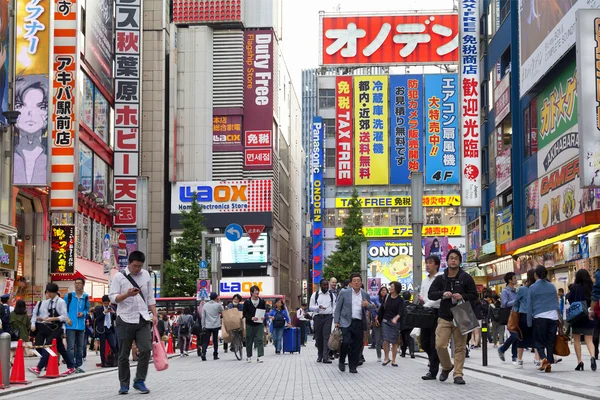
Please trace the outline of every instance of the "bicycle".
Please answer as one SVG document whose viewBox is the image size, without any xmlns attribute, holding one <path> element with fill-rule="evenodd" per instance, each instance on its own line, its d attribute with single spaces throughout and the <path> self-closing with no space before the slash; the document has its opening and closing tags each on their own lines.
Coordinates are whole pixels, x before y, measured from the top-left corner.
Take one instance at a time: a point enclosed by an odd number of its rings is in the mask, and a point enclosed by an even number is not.
<svg viewBox="0 0 600 400">
<path fill-rule="evenodd" d="M 232 339 L 230 347 L 231 351 L 235 354 L 236 358 L 241 361 L 242 359 L 243 346 L 242 339 L 242 330 L 240 329 L 235 329 L 237 330 L 232 330 L 231 333 Z"/>
</svg>

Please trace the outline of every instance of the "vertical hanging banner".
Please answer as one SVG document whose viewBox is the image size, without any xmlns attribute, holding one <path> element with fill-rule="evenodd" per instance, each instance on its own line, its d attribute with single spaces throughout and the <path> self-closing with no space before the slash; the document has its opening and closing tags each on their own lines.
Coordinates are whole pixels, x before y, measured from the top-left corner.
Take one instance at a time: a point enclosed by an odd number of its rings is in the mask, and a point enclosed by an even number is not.
<svg viewBox="0 0 600 400">
<path fill-rule="evenodd" d="M 458 141 L 459 112 L 458 101 L 458 76 L 454 74 L 434 74 L 425 76 L 425 125 L 426 136 L 425 179 L 425 184 L 460 184 L 460 168 L 457 153 L 459 148 Z"/>
<path fill-rule="evenodd" d="M 310 160 L 310 165 L 312 177 L 311 182 L 312 235 L 313 283 L 318 285 L 321 280 L 323 268 L 323 219 L 322 217 L 325 203 L 324 194 L 323 165 L 324 151 L 324 131 L 322 117 L 314 116 L 313 121 L 311 135 Z"/>
<path fill-rule="evenodd" d="M 423 81 L 422 75 L 396 75 L 390 77 L 390 106 L 393 112 L 391 118 L 390 135 L 393 141 L 391 145 L 392 152 L 390 156 L 390 184 L 410 184 L 411 171 L 422 171 L 422 137 Z"/>
<path fill-rule="evenodd" d="M 75 111 L 75 102 L 77 67 L 77 13 L 78 5 L 76 0 L 68 1 L 54 0 L 54 39 L 52 63 L 53 67 L 52 92 L 53 98 L 53 104 L 51 148 L 51 172 L 50 211 L 75 211 L 77 204 L 76 198 L 77 194 L 75 167 L 75 146 L 78 129 L 77 118 Z"/>
<path fill-rule="evenodd" d="M 354 81 L 354 92 L 355 160 L 355 185 L 389 185 L 389 174 L 388 113 L 388 76 L 355 76 Z"/>
<path fill-rule="evenodd" d="M 337 76 L 336 79 L 336 186 L 352 186 L 352 141 L 353 137 L 352 118 L 352 76 Z"/>
<path fill-rule="evenodd" d="M 461 162 L 463 171 L 462 184 L 462 199 L 464 207 L 480 207 L 482 203 L 480 137 L 480 102 L 479 35 L 480 31 L 479 20 L 479 0 L 460 0 L 459 19 L 461 44 L 460 49 L 460 77 L 461 99 L 460 103 L 462 107 L 461 114 Z"/>
<path fill-rule="evenodd" d="M 139 148 L 141 116 L 140 87 L 141 65 L 141 30 L 142 16 L 140 0 L 116 0 L 116 49 L 115 56 L 116 64 L 115 75 L 114 120 L 115 132 L 114 157 L 114 205 L 116 213 L 113 223 L 118 226 L 136 226 L 137 220 L 137 178 L 139 174 Z"/>
<path fill-rule="evenodd" d="M 579 135 L 581 187 L 600 187 L 600 10 L 582 9 L 576 12 L 577 24 L 577 39 L 576 43 L 577 53 L 577 92 L 579 100 L 578 112 L 579 132 L 586 132 Z"/>
</svg>

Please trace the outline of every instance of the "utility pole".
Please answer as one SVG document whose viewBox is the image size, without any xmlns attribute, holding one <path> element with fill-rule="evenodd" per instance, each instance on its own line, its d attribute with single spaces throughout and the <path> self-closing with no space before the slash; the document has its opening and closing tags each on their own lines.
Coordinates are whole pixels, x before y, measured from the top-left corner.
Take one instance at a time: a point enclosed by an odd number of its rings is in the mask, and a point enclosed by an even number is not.
<svg viewBox="0 0 600 400">
<path fill-rule="evenodd" d="M 423 216 L 423 206 L 422 202 L 424 186 L 423 177 L 423 172 L 412 172 L 411 177 L 411 218 L 413 237 L 413 296 L 415 302 L 418 301 L 422 280 L 422 240 Z"/>
</svg>

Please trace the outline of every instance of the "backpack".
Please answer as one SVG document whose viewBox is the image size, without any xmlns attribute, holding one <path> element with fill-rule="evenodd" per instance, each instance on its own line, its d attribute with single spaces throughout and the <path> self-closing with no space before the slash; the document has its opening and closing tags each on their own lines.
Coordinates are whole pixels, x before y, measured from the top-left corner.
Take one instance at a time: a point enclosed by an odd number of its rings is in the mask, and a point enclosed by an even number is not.
<svg viewBox="0 0 600 400">
<path fill-rule="evenodd" d="M 182 318 L 181 320 L 181 324 L 179 327 L 179 335 L 184 336 L 184 335 L 188 335 L 190 332 L 190 324 L 188 319 L 186 318 L 187 319 Z"/>
<path fill-rule="evenodd" d="M 70 309 L 70 305 L 73 298 L 73 294 L 71 291 L 67 296 L 67 313 L 69 313 Z M 85 300 L 85 308 L 88 308 L 89 310 L 89 296 L 84 293 L 83 296 Z"/>
<path fill-rule="evenodd" d="M 2 323 L 2 328 L 3 332 L 7 332 L 10 333 L 10 309 L 8 305 L 6 304 L 1 304 L 0 307 L 0 319 Z"/>
<path fill-rule="evenodd" d="M 315 303 L 317 303 L 319 294 L 321 292 L 320 290 L 315 293 Z M 330 291 L 328 292 L 330 297 L 332 308 L 333 306 L 333 295 Z"/>
<path fill-rule="evenodd" d="M 281 328 L 285 327 L 285 319 L 283 315 L 283 311 L 275 310 L 275 315 L 273 321 L 273 328 Z"/>
</svg>

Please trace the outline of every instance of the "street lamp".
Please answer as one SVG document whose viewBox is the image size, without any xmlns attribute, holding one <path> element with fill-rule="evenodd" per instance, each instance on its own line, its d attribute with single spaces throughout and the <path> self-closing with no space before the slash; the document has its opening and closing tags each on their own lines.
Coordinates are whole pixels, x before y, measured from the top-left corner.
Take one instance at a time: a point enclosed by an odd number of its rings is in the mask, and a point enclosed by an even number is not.
<svg viewBox="0 0 600 400">
<path fill-rule="evenodd" d="M 157 276 L 155 271 L 153 271 L 153 267 L 149 265 L 148 270 L 149 274 L 154 277 L 154 295 L 155 299 L 157 295 Z"/>
</svg>

